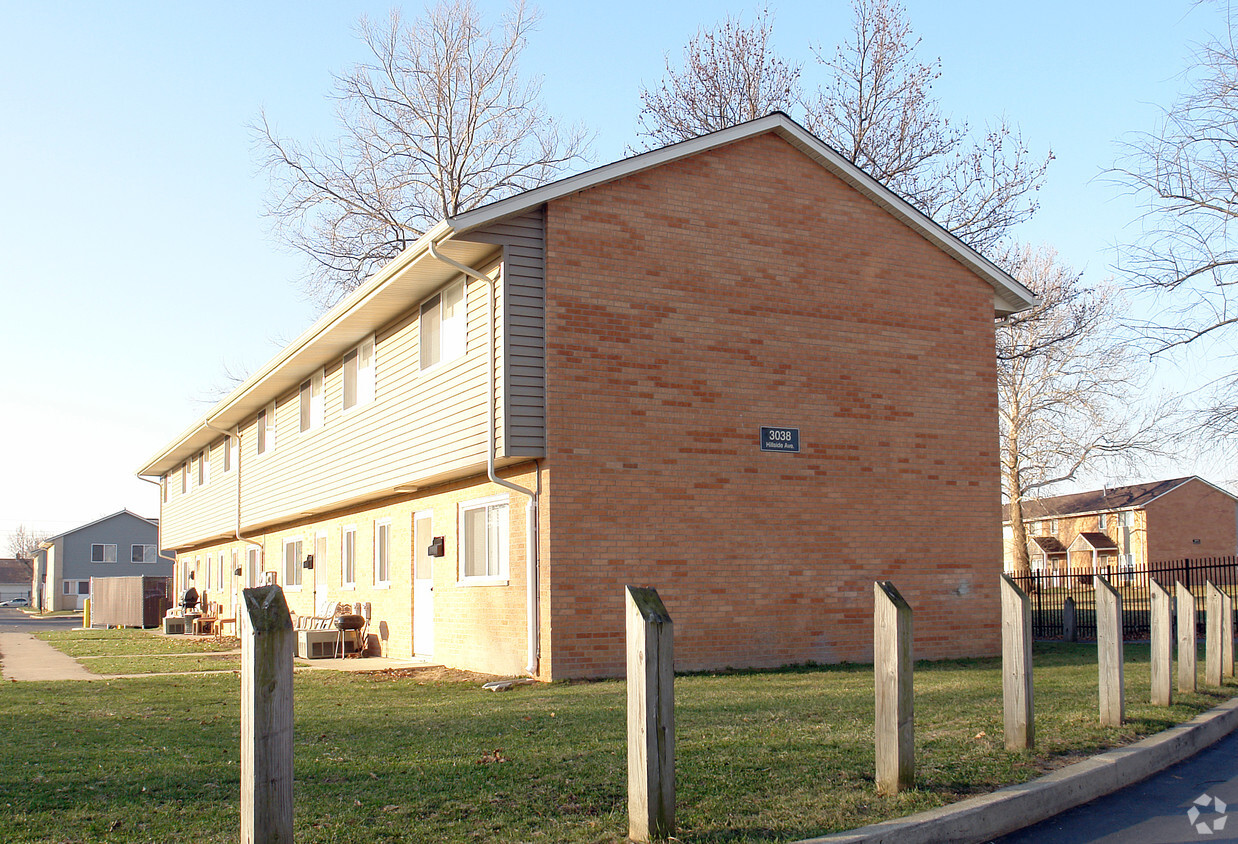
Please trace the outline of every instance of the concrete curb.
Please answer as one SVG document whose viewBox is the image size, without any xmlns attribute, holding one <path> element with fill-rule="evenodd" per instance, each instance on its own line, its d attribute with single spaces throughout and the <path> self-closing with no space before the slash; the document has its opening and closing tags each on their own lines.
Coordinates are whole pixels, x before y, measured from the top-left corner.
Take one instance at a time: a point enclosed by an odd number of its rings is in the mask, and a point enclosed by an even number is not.
<svg viewBox="0 0 1238 844">
<path fill-rule="evenodd" d="M 1023 828 L 1147 778 L 1205 748 L 1238 728 L 1238 697 L 1175 727 L 1122 748 L 1117 748 L 1028 782 L 925 812 L 849 831 L 799 841 L 794 844 L 937 844 L 948 841 L 957 844 L 978 844 Z"/>
</svg>

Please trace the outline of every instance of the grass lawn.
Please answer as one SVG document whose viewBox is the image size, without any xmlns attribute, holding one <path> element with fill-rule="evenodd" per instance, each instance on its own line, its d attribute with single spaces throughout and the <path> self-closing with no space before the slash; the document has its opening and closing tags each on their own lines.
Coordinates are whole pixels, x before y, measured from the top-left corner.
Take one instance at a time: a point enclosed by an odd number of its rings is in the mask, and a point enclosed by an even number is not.
<svg viewBox="0 0 1238 844">
<path fill-rule="evenodd" d="M 1148 647 L 1126 647 L 1127 725 L 1106 729 L 1098 726 L 1096 650 L 1088 645 L 1051 644 L 1036 646 L 1037 749 L 1011 754 L 1002 746 L 1000 660 L 918 663 L 916 671 L 916 788 L 894 798 L 879 797 L 873 787 L 873 691 L 871 666 L 841 666 L 721 675 L 689 675 L 676 678 L 678 839 L 685 842 L 787 841 L 899 816 L 1025 779 L 1093 752 L 1164 729 L 1228 698 L 1238 687 L 1181 697 L 1170 710 L 1149 706 Z M 497 841 L 620 842 L 626 833 L 625 694 L 622 681 L 523 686 L 499 695 L 481 690 L 478 683 L 431 680 L 433 673 L 399 672 L 354 675 L 332 672 L 298 672 L 295 677 L 295 828 L 297 842 Z M 11 739 L 0 754 L 0 792 L 5 840 L 60 842 L 236 841 L 239 822 L 239 677 L 227 675 L 8 685 L 0 697 L 0 731 Z"/>
<path fill-rule="evenodd" d="M 72 657 L 125 656 L 206 653 L 232 650 L 238 647 L 236 638 L 210 639 L 198 639 L 191 637 L 165 637 L 152 632 L 135 629 L 94 629 L 88 630 L 43 631 L 32 634 Z"/>
<path fill-rule="evenodd" d="M 185 672 L 240 670 L 240 657 L 236 654 L 169 654 L 160 656 L 115 656 L 79 657 L 78 661 L 91 673 L 103 675 L 146 674 L 163 674 Z"/>
</svg>

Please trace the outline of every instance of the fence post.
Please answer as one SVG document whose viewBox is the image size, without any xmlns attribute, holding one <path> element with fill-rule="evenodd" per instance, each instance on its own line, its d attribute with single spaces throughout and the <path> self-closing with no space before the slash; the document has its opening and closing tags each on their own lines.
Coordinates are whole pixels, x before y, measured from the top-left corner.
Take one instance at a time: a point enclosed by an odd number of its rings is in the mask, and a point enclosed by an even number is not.
<svg viewBox="0 0 1238 844">
<path fill-rule="evenodd" d="M 1222 588 L 1222 637 L 1221 641 L 1222 651 L 1222 676 L 1231 678 L 1235 676 L 1234 666 L 1233 603 L 1233 596 Z"/>
<path fill-rule="evenodd" d="M 1073 596 L 1068 595 L 1064 600 L 1063 609 L 1063 639 L 1067 642 L 1073 642 L 1077 641 L 1076 613 L 1076 605 Z"/>
<path fill-rule="evenodd" d="M 241 616 L 241 739 L 240 768 L 241 844 L 291 844 L 293 828 L 293 628 L 286 600 L 280 587 L 273 585 L 243 590 L 243 612 Z"/>
<path fill-rule="evenodd" d="M 1122 603 L 1121 594 L 1101 575 L 1094 575 L 1096 611 L 1099 682 L 1099 696 L 1100 724 L 1108 726 L 1122 725 L 1124 718 L 1123 653 Z"/>
<path fill-rule="evenodd" d="M 1001 574 L 1002 630 L 1002 661 L 1005 747 L 1010 750 L 1027 749 L 1034 747 L 1034 723 L 1032 665 L 1032 644 L 1030 598 L 1009 576 Z"/>
<path fill-rule="evenodd" d="M 879 792 L 892 796 L 914 784 L 914 733 L 912 635 L 912 609 L 890 581 L 874 582 L 874 664 L 876 709 L 875 730 L 876 752 L 876 784 Z"/>
<path fill-rule="evenodd" d="M 647 842 L 654 838 L 669 838 L 675 835 L 675 806 L 673 628 L 671 619 L 655 589 L 626 586 L 627 682 L 627 736 L 629 841 Z"/>
<path fill-rule="evenodd" d="M 1205 604 L 1206 613 L 1205 670 L 1205 684 L 1218 687 L 1222 684 L 1223 672 L 1222 666 L 1223 652 L 1222 640 L 1223 636 L 1223 613 L 1224 603 L 1221 590 L 1210 579 L 1205 582 L 1206 595 Z"/>
<path fill-rule="evenodd" d="M 1178 654 L 1178 691 L 1186 693 L 1194 693 L 1197 689 L 1197 679 L 1196 608 L 1194 596 L 1190 589 L 1179 580 L 1175 582 L 1177 606 L 1178 640 L 1177 646 Z"/>
<path fill-rule="evenodd" d="M 1172 599 L 1170 593 L 1154 579 L 1149 578 L 1151 606 L 1150 631 L 1151 637 L 1151 701 L 1154 705 L 1169 706 L 1172 702 Z"/>
</svg>

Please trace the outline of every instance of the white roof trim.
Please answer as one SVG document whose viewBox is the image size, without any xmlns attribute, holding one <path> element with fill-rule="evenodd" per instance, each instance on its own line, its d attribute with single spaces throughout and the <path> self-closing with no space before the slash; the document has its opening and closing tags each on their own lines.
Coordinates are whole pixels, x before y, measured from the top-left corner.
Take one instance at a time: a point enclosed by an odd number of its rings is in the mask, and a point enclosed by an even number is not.
<svg viewBox="0 0 1238 844">
<path fill-rule="evenodd" d="M 456 232 L 462 233 L 575 193 L 683 158 L 772 131 L 901 219 L 931 242 L 988 281 L 994 289 L 995 312 L 1004 315 L 1027 309 L 1038 303 L 1036 297 L 1023 285 L 892 191 L 861 170 L 782 112 L 776 112 L 761 118 L 625 159 L 477 208 L 447 220 Z"/>
<path fill-rule="evenodd" d="M 150 523 L 153 527 L 157 527 L 157 519 L 152 519 L 141 516 L 125 508 L 120 511 L 101 517 L 93 521 L 77 527 L 47 538 L 41 543 L 40 547 L 48 547 L 55 541 L 71 534 L 76 533 L 122 515 L 126 514 L 143 521 Z"/>
</svg>

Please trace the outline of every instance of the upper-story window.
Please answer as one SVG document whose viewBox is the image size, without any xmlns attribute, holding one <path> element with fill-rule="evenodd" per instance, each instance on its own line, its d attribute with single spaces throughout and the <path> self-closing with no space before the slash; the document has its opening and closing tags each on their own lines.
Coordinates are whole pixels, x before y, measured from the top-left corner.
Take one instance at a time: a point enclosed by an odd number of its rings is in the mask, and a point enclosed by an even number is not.
<svg viewBox="0 0 1238 844">
<path fill-rule="evenodd" d="M 263 454 L 274 450 L 276 438 L 275 413 L 276 407 L 273 401 L 268 407 L 259 412 L 256 425 L 257 431 L 257 454 Z"/>
<path fill-rule="evenodd" d="M 1057 535 L 1059 528 L 1059 520 L 1055 518 L 1050 520 L 1050 533 L 1053 535 Z"/>
<path fill-rule="evenodd" d="M 302 383 L 300 390 L 299 408 L 300 412 L 300 431 L 305 432 L 321 426 L 324 420 L 324 410 L 325 406 L 323 392 L 324 372 L 320 369 L 309 379 Z"/>
<path fill-rule="evenodd" d="M 420 369 L 425 370 L 444 362 L 463 356 L 466 350 L 467 331 L 466 308 L 466 290 L 464 280 L 459 280 L 423 302 L 420 313 Z"/>
<path fill-rule="evenodd" d="M 1107 523 L 1108 519 L 1107 518 L 1108 514 L 1104 513 L 1100 513 L 1097 518 L 1097 529 L 1102 532 L 1106 530 Z"/>
<path fill-rule="evenodd" d="M 344 356 L 342 369 L 343 385 L 343 409 L 348 410 L 368 403 L 373 400 L 375 393 L 375 340 L 372 335 Z"/>
<path fill-rule="evenodd" d="M 234 464 L 233 451 L 237 439 L 229 435 L 224 437 L 222 454 L 223 472 L 227 473 L 231 471 Z"/>
<path fill-rule="evenodd" d="M 188 487 L 190 472 L 190 466 L 188 460 L 181 466 L 181 494 L 183 495 L 187 494 L 189 490 Z"/>
<path fill-rule="evenodd" d="M 135 544 L 131 546 L 131 563 L 138 563 L 152 564 L 157 562 L 157 555 L 156 546 L 144 544 Z"/>
<path fill-rule="evenodd" d="M 1118 522 L 1121 527 L 1131 527 L 1133 523 L 1133 513 L 1129 510 L 1118 512 Z"/>
<path fill-rule="evenodd" d="M 198 461 L 197 486 L 202 487 L 208 485 L 210 480 L 210 450 L 209 446 L 200 453 Z"/>
<path fill-rule="evenodd" d="M 117 544 L 92 544 L 91 549 L 91 561 L 98 563 L 115 563 L 117 559 Z"/>
</svg>

